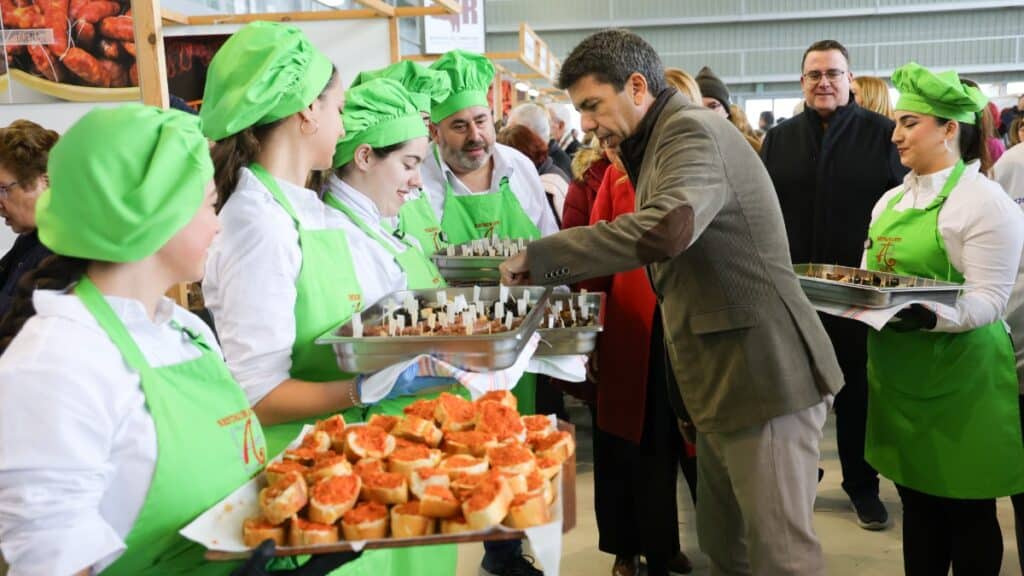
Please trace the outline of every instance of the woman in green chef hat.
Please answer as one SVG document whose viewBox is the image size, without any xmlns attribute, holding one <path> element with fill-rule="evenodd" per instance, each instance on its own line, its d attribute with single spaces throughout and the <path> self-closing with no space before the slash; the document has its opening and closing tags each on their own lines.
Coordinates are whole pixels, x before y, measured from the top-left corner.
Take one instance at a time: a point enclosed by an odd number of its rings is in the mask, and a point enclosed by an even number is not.
<svg viewBox="0 0 1024 576">
<path fill-rule="evenodd" d="M 966 284 L 955 306 L 914 305 L 900 312 L 883 330 L 869 333 L 869 404 L 866 447 L 866 460 L 897 485 L 904 511 L 903 539 L 905 572 L 909 575 L 946 575 L 952 566 L 954 575 L 996 576 L 1002 560 L 1002 537 L 996 515 L 995 498 L 1024 492 L 1024 445 L 1019 414 L 1014 353 L 1002 318 L 1020 265 L 1024 234 L 1024 217 L 1000 186 L 979 173 L 979 161 L 988 152 L 978 122 L 987 99 L 975 88 L 963 84 L 955 72 L 934 73 L 911 62 L 893 72 L 892 81 L 900 92 L 893 138 L 903 164 L 911 169 L 903 185 L 886 193 L 874 207 L 863 263 L 868 269 Z"/>
<path fill-rule="evenodd" d="M 212 164 L 198 118 L 181 112 L 130 104 L 111 109 L 93 109 L 69 129 L 49 154 L 50 187 L 39 199 L 36 214 L 40 241 L 54 253 L 24 283 L 0 329 L 0 446 L 0 527 L 2 551 L 14 574 L 230 574 L 235 563 L 203 563 L 204 549 L 178 535 L 179 529 L 261 471 L 267 457 L 261 428 L 243 392 L 225 366 L 214 336 L 202 321 L 163 296 L 173 284 L 200 280 L 208 248 L 218 230 Z"/>
<path fill-rule="evenodd" d="M 347 92 L 344 110 L 345 136 L 337 145 L 334 159 L 335 171 L 328 179 L 324 201 L 346 219 L 345 228 L 350 247 L 371 256 L 372 265 L 360 267 L 358 282 L 364 298 L 371 303 L 396 290 L 444 288 L 445 284 L 433 262 L 424 254 L 415 239 L 394 234 L 382 222 L 387 218 L 396 216 L 405 196 L 420 184 L 419 169 L 427 150 L 427 130 L 408 92 L 394 80 L 375 79 L 352 88 Z M 436 575 L 455 574 L 457 550 L 454 544 L 397 551 L 392 559 L 392 573 L 398 575 L 425 574 Z M 371 408 L 370 413 L 401 414 L 403 408 L 416 398 L 407 397 L 384 400 Z M 436 379 L 434 386 L 450 384 L 453 392 L 464 390 L 453 381 Z"/>
<path fill-rule="evenodd" d="M 216 142 L 212 152 L 219 196 L 222 231 L 211 248 L 202 291 L 212 313 L 229 368 L 240 383 L 265 427 L 269 457 L 273 457 L 298 435 L 303 425 L 341 411 L 348 423 L 362 421 L 365 415 L 356 376 L 339 371 L 332 349 L 313 341 L 367 303 L 357 272 L 375 267 L 375 254 L 347 242 L 346 216 L 324 204 L 317 192 L 306 187 L 311 171 L 331 169 L 335 146 L 344 133 L 341 117 L 345 94 L 331 64 L 296 27 L 268 22 L 254 22 L 237 31 L 218 51 L 209 67 L 201 114 L 206 135 Z M 392 561 L 404 568 L 406 558 L 416 559 L 419 548 L 397 552 L 373 550 L 343 567 L 339 574 L 376 576 L 392 573 Z M 437 385 L 432 378 L 416 378 L 414 369 L 403 374 L 387 399 Z M 410 571 L 404 574 L 434 573 L 428 565 L 412 562 L 420 572 Z"/>
</svg>

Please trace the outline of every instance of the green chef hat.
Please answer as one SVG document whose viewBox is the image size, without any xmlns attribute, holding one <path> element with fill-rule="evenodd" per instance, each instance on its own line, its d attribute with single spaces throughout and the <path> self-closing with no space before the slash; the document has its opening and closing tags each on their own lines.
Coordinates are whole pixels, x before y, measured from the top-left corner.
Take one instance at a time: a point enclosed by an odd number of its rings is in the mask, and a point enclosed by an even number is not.
<svg viewBox="0 0 1024 576">
<path fill-rule="evenodd" d="M 272 22 L 258 21 L 248 24 L 232 35 L 217 52 L 209 65 L 200 115 L 203 121 L 204 132 L 210 139 L 220 140 L 252 126 L 266 124 L 286 117 L 310 105 L 325 89 L 333 72 L 333 66 L 329 59 L 313 46 L 303 32 L 294 26 Z"/>
<path fill-rule="evenodd" d="M 380 78 L 363 83 L 350 89 L 346 94 L 346 100 L 342 116 L 345 128 L 345 136 L 337 143 L 333 164 L 336 168 L 345 165 L 353 159 L 356 148 L 362 144 L 368 144 L 375 149 L 405 142 L 412 139 L 427 136 L 428 132 L 421 116 L 408 91 L 396 81 Z"/>
<path fill-rule="evenodd" d="M 134 104 L 127 104 L 114 108 L 96 108 L 86 114 L 68 130 L 51 150 L 48 161 L 49 187 L 37 201 L 36 214 L 39 240 L 56 254 L 109 262 L 134 262 L 153 254 L 192 219 L 199 209 L 214 171 L 206 138 L 202 134 L 200 118 L 187 113 Z"/>
<path fill-rule="evenodd" d="M 429 114 L 433 105 L 444 101 L 451 94 L 451 82 L 447 74 L 433 70 L 412 61 L 402 61 L 382 69 L 362 72 L 357 76 L 351 87 L 353 88 L 372 80 L 380 78 L 385 78 L 399 82 L 409 93 L 418 110 Z"/>
<path fill-rule="evenodd" d="M 894 87 L 901 93 L 894 109 L 930 115 L 974 125 L 976 121 L 976 114 L 986 106 L 988 100 L 981 91 L 974 87 L 963 84 L 955 71 L 934 73 L 913 61 L 892 72 L 892 80 Z"/>
<path fill-rule="evenodd" d="M 495 69 L 492 63 L 483 55 L 461 50 L 452 50 L 443 55 L 431 65 L 430 69 L 445 73 L 450 78 L 452 93 L 442 102 L 434 105 L 431 109 L 431 120 L 436 123 L 464 109 L 475 106 L 489 106 L 487 95 L 490 86 L 494 79 Z"/>
</svg>

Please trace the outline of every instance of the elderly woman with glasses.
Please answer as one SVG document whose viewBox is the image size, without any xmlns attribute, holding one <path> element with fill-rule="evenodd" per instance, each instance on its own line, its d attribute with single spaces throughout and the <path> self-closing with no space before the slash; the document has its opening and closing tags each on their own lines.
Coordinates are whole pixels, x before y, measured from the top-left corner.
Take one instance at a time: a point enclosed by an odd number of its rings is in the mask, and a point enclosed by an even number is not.
<svg viewBox="0 0 1024 576">
<path fill-rule="evenodd" d="M 13 246 L 0 260 L 0 317 L 6 314 L 19 280 L 24 274 L 34 269 L 51 252 L 39 242 L 36 231 L 35 204 L 40 195 L 49 185 L 46 169 L 49 151 L 57 141 L 59 134 L 26 120 L 18 120 L 0 130 L 0 212 L 5 222 L 18 236 Z"/>
</svg>

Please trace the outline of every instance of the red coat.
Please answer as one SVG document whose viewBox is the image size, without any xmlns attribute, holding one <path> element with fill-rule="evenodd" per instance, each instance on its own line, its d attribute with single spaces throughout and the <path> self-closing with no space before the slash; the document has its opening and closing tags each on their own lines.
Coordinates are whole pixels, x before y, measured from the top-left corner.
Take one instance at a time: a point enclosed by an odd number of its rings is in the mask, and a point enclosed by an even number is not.
<svg viewBox="0 0 1024 576">
<path fill-rule="evenodd" d="M 611 164 L 606 158 L 602 156 L 591 164 L 581 179 L 575 180 L 570 184 L 564 204 L 561 225 L 562 229 L 589 225 L 591 211 L 603 179 L 605 172 Z M 576 383 L 557 380 L 553 381 L 564 391 L 591 404 L 596 401 L 596 391 L 593 385 L 588 382 Z"/>
<path fill-rule="evenodd" d="M 598 426 L 603 430 L 639 444 L 643 430 L 653 314 L 656 307 L 656 299 L 644 268 L 639 268 L 609 277 L 596 279 L 580 284 L 583 289 L 607 292 L 605 328 L 599 339 L 597 360 L 598 366 L 597 404 Z M 590 224 L 614 220 L 618 215 L 635 212 L 635 191 L 627 176 L 613 166 L 606 171 L 590 215 Z"/>
<path fill-rule="evenodd" d="M 591 165 L 581 178 L 570 183 L 563 210 L 561 229 L 581 226 L 586 226 L 590 224 L 590 214 L 605 172 L 611 164 L 603 155 Z"/>
</svg>

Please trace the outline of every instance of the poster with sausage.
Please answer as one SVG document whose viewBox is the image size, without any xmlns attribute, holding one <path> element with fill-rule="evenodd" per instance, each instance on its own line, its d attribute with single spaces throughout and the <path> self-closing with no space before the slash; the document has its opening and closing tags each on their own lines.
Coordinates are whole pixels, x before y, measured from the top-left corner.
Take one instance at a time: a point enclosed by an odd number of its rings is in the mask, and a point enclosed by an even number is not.
<svg viewBox="0 0 1024 576">
<path fill-rule="evenodd" d="M 0 16 L 3 26 L 2 47 L 4 68 L 6 72 L 8 101 L 14 103 L 58 101 L 115 101 L 140 99 L 135 58 L 134 25 L 129 0 L 0 0 Z"/>
</svg>

